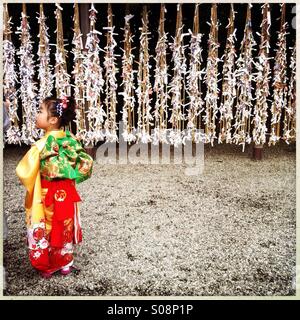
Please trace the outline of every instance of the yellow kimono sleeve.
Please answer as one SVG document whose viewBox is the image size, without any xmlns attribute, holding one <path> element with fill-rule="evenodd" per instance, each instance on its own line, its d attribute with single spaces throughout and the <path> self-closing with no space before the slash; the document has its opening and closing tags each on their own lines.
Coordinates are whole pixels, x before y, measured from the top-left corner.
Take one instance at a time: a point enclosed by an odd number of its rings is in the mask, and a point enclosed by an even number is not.
<svg viewBox="0 0 300 320">
<path fill-rule="evenodd" d="M 16 173 L 19 178 L 21 182 L 25 187 L 27 192 L 26 193 L 25 203 L 26 215 L 26 221 L 28 226 L 33 224 L 40 223 L 44 218 L 44 213 L 42 201 L 41 183 L 40 172 L 40 166 L 39 149 L 34 144 L 31 148 L 21 160 L 18 165 L 16 169 Z"/>
</svg>

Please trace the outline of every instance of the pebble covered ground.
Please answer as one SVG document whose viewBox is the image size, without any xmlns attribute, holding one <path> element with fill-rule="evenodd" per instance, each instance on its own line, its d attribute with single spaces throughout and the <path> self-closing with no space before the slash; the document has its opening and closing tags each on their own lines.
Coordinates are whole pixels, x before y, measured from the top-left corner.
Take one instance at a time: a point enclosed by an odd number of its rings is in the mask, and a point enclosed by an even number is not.
<svg viewBox="0 0 300 320">
<path fill-rule="evenodd" d="M 92 178 L 78 185 L 78 190 L 84 201 L 80 204 L 84 239 L 83 243 L 77 247 L 75 263 L 82 271 L 64 277 L 57 273 L 50 279 L 42 279 L 29 263 L 25 241 L 26 232 L 23 206 L 25 191 L 15 174 L 15 166 L 28 149 L 8 146 L 4 150 L 4 213 L 7 217 L 8 231 L 4 245 L 5 295 L 26 296 L 47 295 L 126 296 L 226 296 L 295 295 L 296 249 L 296 160 L 295 147 L 283 143 L 274 147 L 265 147 L 262 161 L 251 160 L 251 146 L 247 146 L 244 154 L 239 146 L 229 145 L 205 146 L 204 172 L 197 175 L 186 175 L 186 164 L 149 165 L 145 164 L 117 165 L 95 163 Z"/>
</svg>

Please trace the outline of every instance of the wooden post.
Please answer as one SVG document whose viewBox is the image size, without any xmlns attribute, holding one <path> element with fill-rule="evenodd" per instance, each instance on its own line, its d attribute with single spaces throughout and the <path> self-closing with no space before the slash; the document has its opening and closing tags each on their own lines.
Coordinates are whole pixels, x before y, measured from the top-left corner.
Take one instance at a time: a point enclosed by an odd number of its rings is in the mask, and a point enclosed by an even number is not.
<svg viewBox="0 0 300 320">
<path fill-rule="evenodd" d="M 92 160 L 96 160 L 96 154 L 98 147 L 94 146 L 90 147 L 86 147 L 84 148 L 87 154 L 88 154 L 94 159 Z"/>
<path fill-rule="evenodd" d="M 87 35 L 90 31 L 90 27 L 89 14 L 90 4 L 86 3 L 81 3 L 80 2 L 79 7 L 80 27 L 82 35 L 82 38 L 83 50 L 86 50 L 85 47 L 87 36 Z M 89 146 L 85 147 L 85 149 L 88 155 L 89 154 L 94 160 L 96 159 L 96 155 L 97 147 L 95 146 Z"/>
<path fill-rule="evenodd" d="M 258 145 L 254 144 L 253 149 L 253 159 L 256 160 L 262 160 L 263 146 L 264 145 Z"/>
<path fill-rule="evenodd" d="M 87 3 L 80 3 L 79 5 L 80 15 L 79 13 L 80 19 L 80 27 L 82 34 L 82 38 L 83 46 L 85 49 L 85 46 L 87 35 L 89 32 L 90 31 L 89 26 L 89 9 L 90 5 Z"/>
</svg>

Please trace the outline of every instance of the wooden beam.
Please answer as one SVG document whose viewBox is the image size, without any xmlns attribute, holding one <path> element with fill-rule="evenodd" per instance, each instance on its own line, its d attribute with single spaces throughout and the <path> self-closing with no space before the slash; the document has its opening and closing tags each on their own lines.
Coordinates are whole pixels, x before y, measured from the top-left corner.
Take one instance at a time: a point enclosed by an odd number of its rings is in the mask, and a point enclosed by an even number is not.
<svg viewBox="0 0 300 320">
<path fill-rule="evenodd" d="M 263 145 L 255 145 L 254 143 L 253 148 L 253 160 L 262 160 L 263 150 Z"/>
<path fill-rule="evenodd" d="M 85 46 L 87 35 L 88 34 L 90 30 L 89 29 L 90 24 L 89 23 L 89 14 L 90 4 L 86 3 L 80 3 L 79 6 L 80 25 L 80 27 L 82 34 L 82 41 L 84 49 L 85 47 Z"/>
</svg>

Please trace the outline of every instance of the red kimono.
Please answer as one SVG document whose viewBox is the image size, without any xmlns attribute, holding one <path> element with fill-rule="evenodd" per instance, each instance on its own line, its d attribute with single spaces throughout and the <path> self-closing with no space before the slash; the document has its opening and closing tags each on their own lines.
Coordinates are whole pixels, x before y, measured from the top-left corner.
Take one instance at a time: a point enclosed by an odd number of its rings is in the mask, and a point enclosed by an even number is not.
<svg viewBox="0 0 300 320">
<path fill-rule="evenodd" d="M 76 182 L 79 183 L 87 179 L 91 176 L 93 161 L 91 157 L 85 152 L 81 145 L 69 131 L 64 131 L 60 130 L 47 132 L 43 138 L 36 142 L 18 164 L 16 172 L 21 181 L 27 190 L 25 202 L 27 234 L 30 261 L 33 267 L 42 272 L 52 273 L 73 264 L 73 245 L 82 241 L 82 234 L 78 202 L 81 200 L 76 190 Z"/>
</svg>

